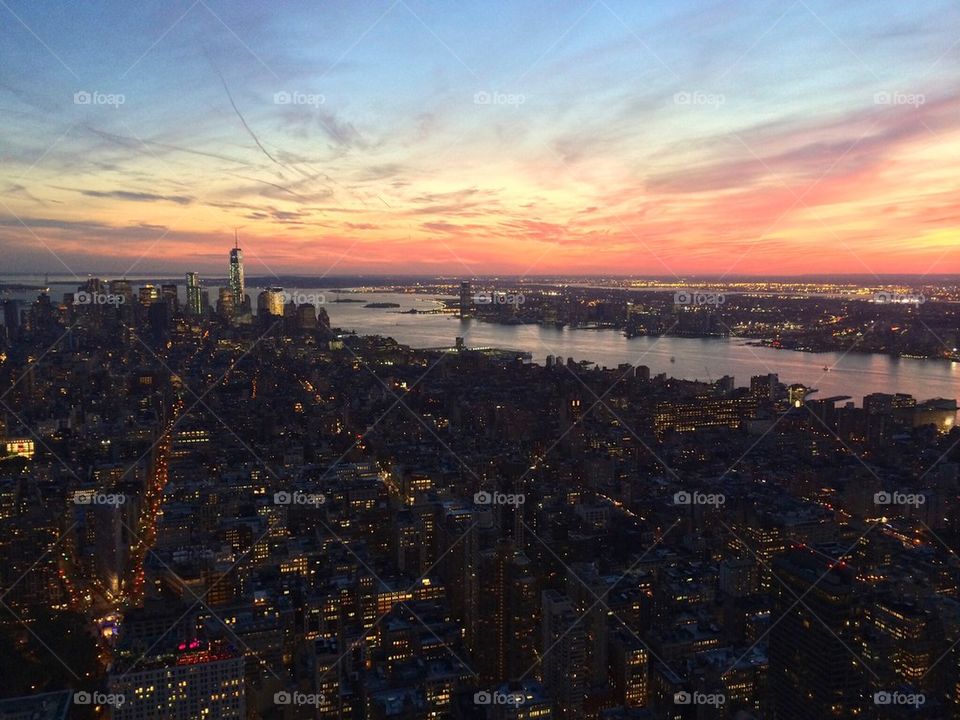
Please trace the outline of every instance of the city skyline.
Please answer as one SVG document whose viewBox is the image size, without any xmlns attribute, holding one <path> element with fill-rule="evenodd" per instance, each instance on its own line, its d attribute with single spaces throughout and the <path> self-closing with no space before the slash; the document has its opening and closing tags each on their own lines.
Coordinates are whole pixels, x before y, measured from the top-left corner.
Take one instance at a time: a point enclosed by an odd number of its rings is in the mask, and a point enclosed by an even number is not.
<svg viewBox="0 0 960 720">
<path fill-rule="evenodd" d="M 119 5 L 66 9 L 5 2 L 2 63 L 13 71 L 0 84 L 0 111 L 7 117 L 8 143 L 1 156 L 0 239 L 7 271 L 129 274 L 150 265 L 220 274 L 223 244 L 239 227 L 250 275 L 309 274 L 518 275 L 556 274 L 689 275 L 943 274 L 960 272 L 956 174 L 950 163 L 960 137 L 955 5 L 932 1 L 919 8 L 861 2 L 842 6 L 799 1 L 791 5 L 670 3 L 639 7 L 617 2 L 542 5 L 466 4 L 451 10 L 408 1 L 319 8 L 295 3 L 275 12 L 253 4 L 187 3 L 123 12 Z"/>
<path fill-rule="evenodd" d="M 457 297 L 438 298 L 435 286 L 412 284 L 377 295 L 369 288 L 342 296 L 272 287 L 237 304 L 231 285 L 211 293 L 191 274 L 158 285 L 96 278 L 28 300 L 4 299 L 0 342 L 0 579 L 5 597 L 0 652 L 9 671 L 0 693 L 0 717 L 193 720 L 197 717 L 350 720 L 690 720 L 694 718 L 758 720 L 887 719 L 891 705 L 928 720 L 939 720 L 960 707 L 956 557 L 960 430 L 956 424 L 957 323 L 952 285 L 928 299 L 894 290 L 837 298 L 554 285 L 539 288 L 461 281 Z M 402 317 L 421 329 L 440 323 L 459 335 L 451 347 L 393 337 Z M 760 363 L 727 365 L 701 380 L 689 361 L 708 364 L 732 346 Z M 504 327 L 511 344 L 477 342 L 489 327 Z M 596 355 L 620 341 L 627 356 Z M 787 349 L 820 351 L 803 362 Z M 583 341 L 577 348 L 555 343 L 559 336 Z M 543 334 L 511 335 L 524 325 Z"/>
<path fill-rule="evenodd" d="M 0 720 L 941 720 L 960 717 L 960 10 L 957 0 L 788 0 L 463 0 L 455 3 L 424 0 L 149 0 L 145 3 L 0 0 Z"/>
</svg>

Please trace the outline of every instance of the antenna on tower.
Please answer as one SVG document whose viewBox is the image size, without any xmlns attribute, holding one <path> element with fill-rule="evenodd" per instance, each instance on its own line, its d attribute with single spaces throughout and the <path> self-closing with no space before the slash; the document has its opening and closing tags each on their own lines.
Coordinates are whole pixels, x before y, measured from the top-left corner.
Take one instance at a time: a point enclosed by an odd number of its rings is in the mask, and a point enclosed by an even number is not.
<svg viewBox="0 0 960 720">
<path fill-rule="evenodd" d="M 235 228 L 235 249 L 238 249 L 238 230 L 239 229 Z"/>
</svg>

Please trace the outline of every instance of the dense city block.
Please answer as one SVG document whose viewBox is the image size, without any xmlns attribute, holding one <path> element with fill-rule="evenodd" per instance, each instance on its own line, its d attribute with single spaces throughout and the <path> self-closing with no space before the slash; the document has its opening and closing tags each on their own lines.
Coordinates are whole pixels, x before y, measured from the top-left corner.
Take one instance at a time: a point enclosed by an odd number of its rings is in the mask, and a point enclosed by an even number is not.
<svg viewBox="0 0 960 720">
<path fill-rule="evenodd" d="M 182 285 L 90 280 L 56 301 L 45 293 L 7 319 L 0 365 L 3 452 L 0 468 L 0 573 L 2 584 L 3 717 L 69 717 L 422 719 L 435 718 L 947 718 L 960 711 L 960 566 L 956 554 L 960 450 L 955 398 L 916 398 L 899 392 L 818 398 L 813 389 L 773 373 L 708 381 L 680 380 L 638 363 L 607 367 L 560 356 L 534 364 L 521 352 L 465 344 L 425 351 L 335 328 L 319 299 L 269 286 L 250 307 L 239 249 L 234 249 L 229 280 L 213 307 L 195 272 Z M 448 306 L 477 312 L 473 289 Z M 632 306 L 623 298 L 611 317 L 630 318 Z"/>
</svg>

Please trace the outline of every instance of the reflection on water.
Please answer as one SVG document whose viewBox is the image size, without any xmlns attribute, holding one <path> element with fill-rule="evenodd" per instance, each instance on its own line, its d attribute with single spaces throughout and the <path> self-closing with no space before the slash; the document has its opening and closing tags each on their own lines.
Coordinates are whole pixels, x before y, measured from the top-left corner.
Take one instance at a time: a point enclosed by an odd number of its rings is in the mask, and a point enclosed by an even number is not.
<svg viewBox="0 0 960 720">
<path fill-rule="evenodd" d="M 751 376 L 775 371 L 785 383 L 800 382 L 820 389 L 819 397 L 850 394 L 860 405 L 863 395 L 875 392 L 907 392 L 921 399 L 936 397 L 960 398 L 960 364 L 854 353 L 805 353 L 746 345 L 746 341 L 734 338 L 627 338 L 618 330 L 576 330 L 534 325 L 499 325 L 445 315 L 408 314 L 363 308 L 360 304 L 329 303 L 326 307 L 334 326 L 355 329 L 358 333 L 388 335 L 405 344 L 420 348 L 453 346 L 455 336 L 464 336 L 467 346 L 495 346 L 530 351 L 535 362 L 543 363 L 547 355 L 587 360 L 611 367 L 624 363 L 648 365 L 652 372 L 691 379 L 712 380 L 732 374 L 740 385 L 747 385 Z M 430 297 L 387 293 L 374 295 L 377 301 L 399 302 L 401 311 L 413 308 L 424 310 L 439 306 Z"/>
<path fill-rule="evenodd" d="M 815 354 L 748 346 L 744 340 L 733 338 L 627 338 L 618 330 L 576 330 L 530 325 L 499 325 L 438 314 L 404 314 L 408 309 L 431 310 L 440 306 L 433 297 L 395 293 L 338 294 L 323 288 L 296 288 L 297 292 L 323 294 L 332 325 L 364 334 L 381 334 L 416 348 L 453 346 L 456 336 L 464 336 L 467 346 L 492 346 L 530 351 L 535 362 L 543 363 L 547 355 L 586 360 L 610 367 L 623 363 L 649 366 L 653 374 L 661 373 L 690 379 L 711 380 L 731 374 L 740 385 L 747 385 L 751 376 L 775 371 L 784 383 L 800 382 L 820 389 L 819 397 L 850 395 L 859 405 L 864 395 L 874 392 L 906 392 L 920 399 L 936 397 L 960 398 L 960 363 L 888 357 L 883 355 L 833 352 Z M 365 308 L 363 303 L 333 303 L 337 296 L 400 304 L 399 309 Z M 62 300 L 62 294 L 76 289 L 76 283 L 52 285 L 53 300 Z M 14 297 L 28 301 L 35 296 L 28 293 L 10 293 Z M 248 288 L 253 299 L 259 289 Z M 211 287 L 211 297 L 215 297 L 215 288 Z"/>
</svg>

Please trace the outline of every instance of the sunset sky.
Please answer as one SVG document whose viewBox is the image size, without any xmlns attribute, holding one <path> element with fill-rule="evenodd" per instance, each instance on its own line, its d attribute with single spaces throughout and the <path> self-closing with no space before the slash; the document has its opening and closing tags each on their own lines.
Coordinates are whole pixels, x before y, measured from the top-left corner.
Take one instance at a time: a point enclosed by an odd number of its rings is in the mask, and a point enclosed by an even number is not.
<svg viewBox="0 0 960 720">
<path fill-rule="evenodd" d="M 69 2 L 0 0 L 0 271 L 113 274 L 194 270 L 224 273 L 235 227 L 239 230 L 249 273 L 545 274 L 549 273 L 684 274 L 960 273 L 960 5 L 954 0 L 762 0 L 510 0 L 328 0 L 269 2 L 198 0 Z"/>
</svg>

